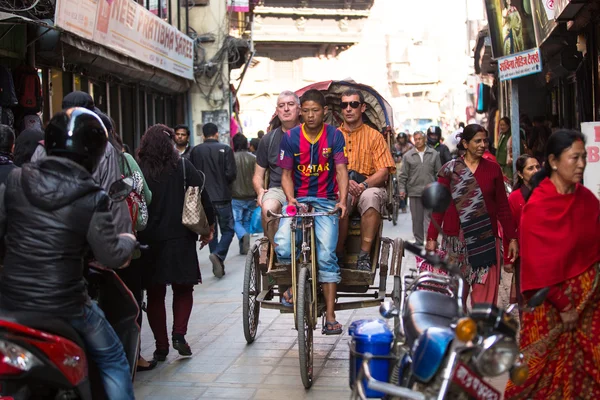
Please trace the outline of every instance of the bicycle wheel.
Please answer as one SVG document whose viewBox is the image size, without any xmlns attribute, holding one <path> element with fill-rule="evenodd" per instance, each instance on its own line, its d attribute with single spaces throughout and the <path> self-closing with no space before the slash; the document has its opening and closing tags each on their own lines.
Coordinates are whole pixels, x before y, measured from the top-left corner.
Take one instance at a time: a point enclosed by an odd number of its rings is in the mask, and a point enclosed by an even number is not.
<svg viewBox="0 0 600 400">
<path fill-rule="evenodd" d="M 304 387 L 308 389 L 312 386 L 313 378 L 313 326 L 311 314 L 312 294 L 312 288 L 308 270 L 306 266 L 302 266 L 299 273 L 297 295 L 295 301 L 297 301 L 297 310 L 296 314 L 298 331 L 299 359 L 301 376 Z"/>
<path fill-rule="evenodd" d="M 246 260 L 243 288 L 243 326 L 245 338 L 248 344 L 253 342 L 256 335 L 259 322 L 260 303 L 256 300 L 261 291 L 261 278 L 260 273 L 257 268 L 256 259 L 257 258 L 258 246 L 255 244 L 248 254 Z"/>
</svg>

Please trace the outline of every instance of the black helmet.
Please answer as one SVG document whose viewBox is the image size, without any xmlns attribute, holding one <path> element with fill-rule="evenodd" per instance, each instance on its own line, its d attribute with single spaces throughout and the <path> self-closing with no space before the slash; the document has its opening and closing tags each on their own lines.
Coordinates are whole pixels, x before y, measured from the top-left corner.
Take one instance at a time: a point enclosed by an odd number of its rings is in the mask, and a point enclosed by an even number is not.
<svg viewBox="0 0 600 400">
<path fill-rule="evenodd" d="M 442 131 L 440 127 L 438 126 L 430 126 L 427 131 L 427 134 L 428 136 L 433 135 L 440 137 L 441 137 L 442 133 Z"/>
<path fill-rule="evenodd" d="M 407 138 L 407 134 L 404 132 L 400 132 L 397 137 L 398 139 L 401 138 Z"/>
<path fill-rule="evenodd" d="M 91 173 L 94 171 L 105 151 L 108 139 L 107 132 L 105 127 L 99 117 L 94 113 L 84 108 L 76 107 L 56 114 L 49 123 L 45 131 L 45 147 L 48 155 L 62 157 L 70 159 L 81 165 Z"/>
</svg>

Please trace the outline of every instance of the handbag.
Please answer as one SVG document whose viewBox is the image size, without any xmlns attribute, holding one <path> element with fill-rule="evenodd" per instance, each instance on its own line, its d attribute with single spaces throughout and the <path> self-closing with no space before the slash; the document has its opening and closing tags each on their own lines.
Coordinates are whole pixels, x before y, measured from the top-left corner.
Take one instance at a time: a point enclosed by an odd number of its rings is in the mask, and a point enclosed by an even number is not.
<svg viewBox="0 0 600 400">
<path fill-rule="evenodd" d="M 184 182 L 184 201 L 182 213 L 182 224 L 195 233 L 201 236 L 210 235 L 210 227 L 201 200 L 201 194 L 204 188 L 205 177 L 202 171 L 198 171 L 203 175 L 203 182 L 202 187 L 187 186 L 185 159 L 181 157 L 182 162 Z"/>
</svg>

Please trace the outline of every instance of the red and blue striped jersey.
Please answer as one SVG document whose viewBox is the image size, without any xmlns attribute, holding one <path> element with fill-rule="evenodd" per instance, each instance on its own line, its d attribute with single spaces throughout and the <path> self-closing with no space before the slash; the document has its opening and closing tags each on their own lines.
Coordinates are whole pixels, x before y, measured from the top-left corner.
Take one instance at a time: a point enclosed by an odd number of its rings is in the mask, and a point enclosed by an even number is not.
<svg viewBox="0 0 600 400">
<path fill-rule="evenodd" d="M 335 127 L 325 124 L 314 142 L 310 141 L 304 130 L 304 124 L 292 129 L 284 134 L 281 143 L 278 164 L 281 168 L 293 171 L 294 192 L 296 198 L 303 197 L 313 197 L 337 200 L 338 196 L 338 189 L 335 166 L 339 164 L 347 164 L 348 162 L 343 134 Z"/>
</svg>

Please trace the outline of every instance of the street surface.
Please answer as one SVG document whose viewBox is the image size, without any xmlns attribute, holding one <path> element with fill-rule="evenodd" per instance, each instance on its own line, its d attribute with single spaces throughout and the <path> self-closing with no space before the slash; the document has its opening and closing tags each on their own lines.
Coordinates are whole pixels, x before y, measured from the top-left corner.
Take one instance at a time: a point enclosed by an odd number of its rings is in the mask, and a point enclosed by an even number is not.
<svg viewBox="0 0 600 400">
<path fill-rule="evenodd" d="M 172 348 L 166 361 L 159 364 L 153 371 L 137 373 L 135 385 L 136 398 L 142 400 L 225 399 L 286 400 L 313 399 L 348 399 L 351 393 L 348 382 L 349 356 L 348 343 L 350 339 L 346 332 L 339 336 L 321 336 L 321 323 L 314 333 L 314 383 L 310 390 L 305 390 L 300 379 L 297 340 L 297 331 L 293 329 L 293 314 L 281 314 L 277 311 L 261 309 L 257 336 L 254 344 L 246 345 L 242 325 L 242 284 L 246 257 L 239 255 L 238 238 L 234 238 L 226 263 L 226 275 L 220 280 L 213 276 L 207 247 L 198 253 L 204 283 L 195 287 L 194 306 L 186 338 L 193 351 L 193 357 L 182 357 Z M 391 222 L 384 222 L 384 236 L 413 241 L 410 213 L 399 215 L 398 225 L 394 227 Z M 364 318 L 379 318 L 378 307 L 338 312 L 337 319 L 346 329 L 352 321 Z M 150 360 L 155 349 L 153 337 L 145 316 L 142 331 L 142 355 Z M 507 301 L 511 276 L 505 276 L 500 291 L 501 304 Z M 169 332 L 172 321 L 172 313 L 170 309 L 172 293 L 169 289 L 167 296 L 167 311 Z M 414 256 L 407 254 L 403 262 L 403 270 L 414 265 Z M 502 377 L 493 381 L 494 386 L 503 391 L 507 379 Z M 393 286 L 393 279 L 387 279 L 388 294 Z"/>
</svg>

